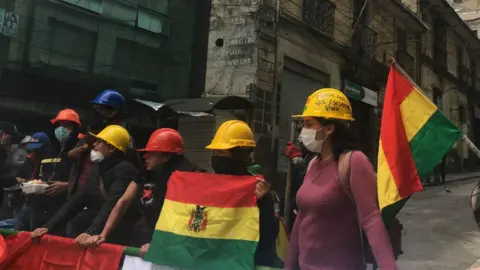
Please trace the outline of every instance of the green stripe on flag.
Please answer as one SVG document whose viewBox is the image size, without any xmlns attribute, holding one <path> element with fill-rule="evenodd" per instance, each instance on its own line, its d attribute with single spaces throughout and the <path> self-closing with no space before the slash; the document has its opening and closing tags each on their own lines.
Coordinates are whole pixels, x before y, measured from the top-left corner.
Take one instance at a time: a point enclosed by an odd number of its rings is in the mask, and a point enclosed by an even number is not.
<svg viewBox="0 0 480 270">
<path fill-rule="evenodd" d="M 413 138 L 410 142 L 410 147 L 412 154 L 418 173 L 421 178 L 424 177 L 434 169 L 441 161 L 441 160 L 452 147 L 455 142 L 460 138 L 461 132 L 443 113 L 437 110 Z"/>
<path fill-rule="evenodd" d="M 257 246 L 258 242 L 252 241 L 216 239 L 197 238 L 179 235 L 168 232 L 155 230 L 149 250 L 144 259 L 158 265 L 165 265 L 180 268 L 202 270 L 252 270 L 255 268 L 253 259 Z M 217 262 L 222 262 L 221 266 Z"/>
</svg>

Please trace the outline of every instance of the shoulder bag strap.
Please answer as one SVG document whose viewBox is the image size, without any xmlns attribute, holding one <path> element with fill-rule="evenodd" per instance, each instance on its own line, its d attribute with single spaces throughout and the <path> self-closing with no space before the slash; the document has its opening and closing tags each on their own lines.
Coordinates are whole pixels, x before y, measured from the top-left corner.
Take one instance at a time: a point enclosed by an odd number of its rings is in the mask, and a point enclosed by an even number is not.
<svg viewBox="0 0 480 270">
<path fill-rule="evenodd" d="M 354 151 L 350 151 L 345 153 L 341 154 L 338 160 L 338 172 L 341 185 L 345 193 L 355 207 L 355 213 L 356 211 L 356 205 L 351 189 L 350 183 L 350 179 L 351 157 Z M 363 231 L 360 222 L 358 218 L 358 212 L 357 215 L 357 222 L 360 234 L 361 245 L 362 255 L 362 259 L 365 266 L 366 266 L 365 256 L 364 251 L 364 246 Z"/>
</svg>

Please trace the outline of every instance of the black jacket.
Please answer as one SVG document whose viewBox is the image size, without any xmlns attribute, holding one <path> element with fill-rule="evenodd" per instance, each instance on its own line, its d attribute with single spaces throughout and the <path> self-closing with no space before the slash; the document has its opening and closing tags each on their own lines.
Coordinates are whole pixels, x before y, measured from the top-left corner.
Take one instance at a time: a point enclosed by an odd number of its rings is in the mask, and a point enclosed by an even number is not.
<svg viewBox="0 0 480 270">
<path fill-rule="evenodd" d="M 13 173 L 7 165 L 7 163 L 8 153 L 6 149 L 0 145 L 0 206 L 3 201 L 3 188 L 15 185 L 17 182 Z"/>
<path fill-rule="evenodd" d="M 276 267 L 281 267 L 281 264 L 278 259 L 276 252 L 276 241 L 279 231 L 280 221 L 275 215 L 275 200 L 272 193 L 268 193 L 261 199 L 257 200 L 257 204 L 259 209 L 260 219 L 259 221 L 260 225 L 259 229 L 260 233 L 259 241 L 257 247 L 254 258 L 256 266 Z M 255 175 L 260 174 L 260 166 L 256 164 L 251 164 L 248 167 L 237 172 L 232 170 L 229 174 L 236 175 Z"/>
<path fill-rule="evenodd" d="M 205 172 L 189 161 L 182 155 L 174 155 L 165 165 L 154 171 L 146 173 L 146 180 L 143 186 L 143 193 L 140 200 L 140 206 L 143 217 L 143 222 L 141 223 L 143 234 L 142 238 L 143 243 L 149 243 L 155 229 L 155 226 L 159 218 L 164 202 L 167 190 L 167 184 L 171 174 L 175 171 L 198 172 Z"/>
<path fill-rule="evenodd" d="M 74 194 L 67 202 L 44 227 L 54 232 L 65 225 L 71 219 L 79 213 L 86 207 L 90 211 L 97 213 L 86 232 L 92 235 L 100 234 L 102 231 L 110 213 L 127 188 L 131 181 L 136 181 L 138 174 L 137 169 L 130 163 L 126 161 L 124 153 L 116 153 L 115 155 L 105 160 L 98 164 L 94 164 L 87 180 L 86 188 Z M 119 235 L 119 231 L 125 232 L 132 231 L 134 222 L 135 208 L 131 208 L 123 218 L 124 222 L 112 233 L 112 238 L 124 239 L 130 237 L 129 235 Z"/>
</svg>

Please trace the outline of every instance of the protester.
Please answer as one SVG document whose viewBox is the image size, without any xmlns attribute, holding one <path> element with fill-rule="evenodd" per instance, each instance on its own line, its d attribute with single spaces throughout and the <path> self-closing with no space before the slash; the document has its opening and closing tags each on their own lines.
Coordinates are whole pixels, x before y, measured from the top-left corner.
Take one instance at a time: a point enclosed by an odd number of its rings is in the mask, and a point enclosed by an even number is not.
<svg viewBox="0 0 480 270">
<path fill-rule="evenodd" d="M 148 249 L 154 230 L 162 209 L 167 189 L 167 184 L 171 174 L 175 171 L 181 171 L 198 172 L 203 171 L 188 161 L 184 155 L 184 145 L 182 136 L 175 130 L 167 128 L 161 128 L 152 133 L 145 148 L 136 150 L 144 153 L 144 157 L 146 168 L 146 172 L 144 176 L 146 179 L 143 189 L 143 195 L 141 199 L 137 196 L 142 187 L 136 182 L 131 182 L 126 192 L 120 199 L 110 214 L 105 226 L 101 234 L 77 240 L 78 244 L 85 247 L 94 246 L 104 242 L 119 223 L 125 213 L 129 207 L 135 207 L 135 204 L 140 203 L 143 216 L 135 236 L 135 242 L 139 242 L 142 246 L 143 255 Z"/>
<path fill-rule="evenodd" d="M 317 155 L 309 164 L 304 181 L 297 194 L 297 200 L 299 211 L 290 239 L 290 246 L 285 268 L 289 270 L 298 269 L 365 269 L 363 254 L 362 237 L 359 227 L 365 232 L 380 269 L 397 269 L 389 237 L 379 210 L 377 195 L 376 176 L 372 166 L 366 156 L 361 151 L 356 151 L 354 137 L 348 123 L 354 120 L 350 103 L 343 93 L 335 89 L 328 88 L 316 91 L 308 98 L 303 114 L 292 116 L 304 119 L 304 125 L 299 139 L 307 149 Z M 348 196 L 339 176 L 339 167 L 338 163 L 349 151 L 353 151 L 350 162 L 350 191 L 353 198 Z"/>
<path fill-rule="evenodd" d="M 11 164 L 13 173 L 16 175 L 20 170 L 24 164 L 28 157 L 29 152 L 27 148 L 28 143 L 31 141 L 31 136 L 26 135 L 21 141 L 17 149 L 13 151 L 12 156 L 12 160 Z"/>
<path fill-rule="evenodd" d="M 65 202 L 67 197 L 68 183 L 69 176 L 72 164 L 72 160 L 68 158 L 68 153 L 78 141 L 78 131 L 81 125 L 79 116 L 73 109 L 64 109 L 58 113 L 56 117 L 50 121 L 55 128 L 54 131 L 55 137 L 60 147 L 59 150 L 50 152 L 45 146 L 50 144 L 48 137 L 45 133 L 35 134 L 27 146 L 27 148 L 33 151 L 40 149 L 40 151 L 36 151 L 34 160 L 36 160 L 34 167 L 38 165 L 38 160 L 40 160 L 40 168 L 35 170 L 31 177 L 34 179 L 40 179 L 49 184 L 44 195 L 27 195 L 25 201 L 22 211 L 17 217 L 17 223 L 15 226 L 17 230 L 30 231 L 40 227 L 52 217 Z"/>
<path fill-rule="evenodd" d="M 91 101 L 92 105 L 92 114 L 93 119 L 91 124 L 98 125 L 93 122 L 97 121 L 105 126 L 110 125 L 119 125 L 125 127 L 124 120 L 126 109 L 126 102 L 124 98 L 121 94 L 114 90 L 104 90 L 93 100 Z"/>
<path fill-rule="evenodd" d="M 126 129 L 117 125 L 109 125 L 97 135 L 92 134 L 98 139 L 94 144 L 94 148 L 90 153 L 90 157 L 94 165 L 88 177 L 85 190 L 75 193 L 62 207 L 43 227 L 36 230 L 32 233 L 32 238 L 37 238 L 47 233 L 54 233 L 63 227 L 68 224 L 67 232 L 67 236 L 74 238 L 79 237 L 83 238 L 82 233 L 90 235 L 96 235 L 100 234 L 110 213 L 118 201 L 125 192 L 131 181 L 137 181 L 138 172 L 134 166 L 125 159 L 125 152 L 130 140 L 130 135 Z M 129 245 L 132 234 L 134 222 L 138 217 L 133 216 L 133 211 L 131 216 L 128 212 L 109 238 L 109 242 L 122 245 Z"/>
<path fill-rule="evenodd" d="M 291 217 L 290 223 L 288 227 L 291 230 L 295 221 L 296 217 L 298 213 L 298 207 L 296 203 L 296 195 L 299 189 L 303 182 L 306 172 L 307 167 L 310 162 L 315 156 L 312 152 L 308 151 L 301 142 L 299 147 L 295 146 L 292 142 L 288 142 L 286 148 L 285 155 L 289 158 L 293 165 L 292 170 L 292 184 L 291 189 L 292 199 L 292 208 Z M 284 209 L 284 205 L 282 205 L 281 209 Z"/>
<path fill-rule="evenodd" d="M 79 140 L 76 147 L 68 152 L 69 158 L 73 160 L 71 171 L 69 176 L 68 187 L 68 198 L 69 198 L 78 191 L 83 190 L 86 186 L 87 180 L 93 166 L 93 163 L 90 158 L 90 153 L 97 138 L 91 134 L 98 134 L 102 129 L 101 127 L 97 126 L 90 125 L 88 128 L 88 134 L 79 136 Z"/>
<path fill-rule="evenodd" d="M 245 122 L 237 120 L 231 120 L 223 123 L 218 129 L 210 145 L 206 146 L 206 149 L 214 150 L 211 159 L 211 164 L 212 168 L 216 174 L 241 175 L 259 175 L 260 166 L 252 161 L 252 154 L 256 146 L 252 130 Z M 278 220 L 275 216 L 273 196 L 269 192 L 269 185 L 264 179 L 258 178 L 258 182 L 256 192 L 258 205 L 260 212 L 260 237 L 255 256 L 255 266 L 277 267 L 276 248 L 275 244 L 279 229 L 279 224 Z"/>
<path fill-rule="evenodd" d="M 3 201 L 3 188 L 9 187 L 17 184 L 24 181 L 24 179 L 17 177 L 15 172 L 11 170 L 11 168 L 9 160 L 12 156 L 12 143 L 17 139 L 21 139 L 22 135 L 17 129 L 15 125 L 9 122 L 4 122 L 4 121 L 0 123 L 0 203 L 4 202 Z"/>
<path fill-rule="evenodd" d="M 94 126 L 98 126 L 103 128 L 108 125 L 118 125 L 128 129 L 125 120 L 127 113 L 127 106 L 125 98 L 120 93 L 115 90 L 104 90 L 93 100 L 91 101 L 92 107 L 92 113 L 90 121 L 90 125 Z M 130 137 L 130 142 L 126 152 L 127 160 L 139 169 L 141 166 L 141 161 L 139 156 L 136 152 L 133 137 Z"/>
</svg>

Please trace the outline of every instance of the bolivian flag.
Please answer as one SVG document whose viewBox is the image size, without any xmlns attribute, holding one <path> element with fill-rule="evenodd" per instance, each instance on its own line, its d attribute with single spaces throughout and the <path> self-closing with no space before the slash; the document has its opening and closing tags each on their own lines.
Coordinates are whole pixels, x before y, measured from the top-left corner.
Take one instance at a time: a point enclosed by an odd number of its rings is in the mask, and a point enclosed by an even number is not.
<svg viewBox="0 0 480 270">
<path fill-rule="evenodd" d="M 256 176 L 236 176 L 202 173 L 182 172 L 176 171 L 170 177 L 165 201 L 148 251 L 144 259 L 155 264 L 187 269 L 212 270 L 235 270 L 254 269 L 254 256 L 259 238 L 259 211 L 257 206 L 255 192 Z"/>
<path fill-rule="evenodd" d="M 394 62 L 390 70 L 386 90 L 381 126 L 380 144 L 378 158 L 378 198 L 381 209 L 394 204 L 407 198 L 414 193 L 423 190 L 421 179 L 432 171 L 459 138 L 461 134 L 460 130 L 449 121 L 446 117 L 415 85 L 412 80 L 398 70 Z"/>
</svg>

